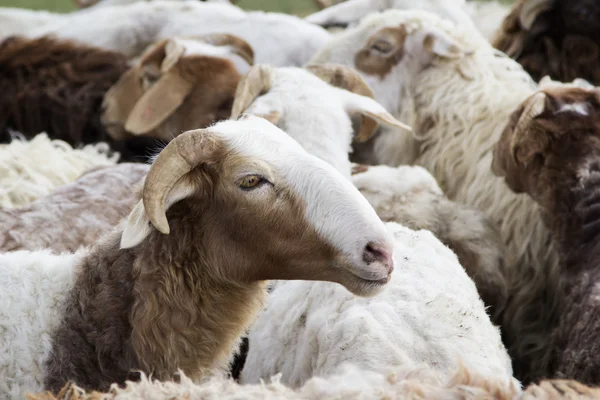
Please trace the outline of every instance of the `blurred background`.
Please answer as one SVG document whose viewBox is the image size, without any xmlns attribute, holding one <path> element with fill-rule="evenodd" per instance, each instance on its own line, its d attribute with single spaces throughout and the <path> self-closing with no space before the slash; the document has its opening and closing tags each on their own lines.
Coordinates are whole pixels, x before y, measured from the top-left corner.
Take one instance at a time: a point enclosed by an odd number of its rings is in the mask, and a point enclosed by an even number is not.
<svg viewBox="0 0 600 400">
<path fill-rule="evenodd" d="M 313 0 L 238 0 L 238 5 L 242 8 L 250 10 L 257 10 L 274 11 L 300 15 L 306 15 L 317 10 L 314 4 Z M 74 10 L 75 6 L 72 0 L 0 0 L 0 7 L 16 7 L 55 11 L 58 12 L 66 12 Z M 509 4 L 514 2 L 514 0 L 500 0 L 501 3 Z M 482 2 L 487 0 L 478 0 Z"/>
</svg>

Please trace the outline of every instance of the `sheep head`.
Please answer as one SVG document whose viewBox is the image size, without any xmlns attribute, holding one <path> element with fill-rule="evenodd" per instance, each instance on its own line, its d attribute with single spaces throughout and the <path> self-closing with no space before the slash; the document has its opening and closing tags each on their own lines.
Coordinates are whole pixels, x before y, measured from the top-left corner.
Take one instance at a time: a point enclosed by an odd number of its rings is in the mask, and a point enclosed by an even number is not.
<svg viewBox="0 0 600 400">
<path fill-rule="evenodd" d="M 438 16 L 422 11 L 406 11 L 390 10 L 385 12 L 367 17 L 355 28 L 349 29 L 335 37 L 314 56 L 310 63 L 338 63 L 357 70 L 365 80 L 383 106 L 394 113 L 398 110 L 409 85 L 416 79 L 416 75 L 439 60 L 459 60 L 471 53 L 455 38 L 438 26 L 444 23 Z"/>
<path fill-rule="evenodd" d="M 326 83 L 336 88 L 345 89 L 338 92 L 345 110 L 351 116 L 361 116 L 359 131 L 355 138 L 359 143 L 368 140 L 375 132 L 380 122 L 393 127 L 411 130 L 409 126 L 397 120 L 375 101 L 372 91 L 368 85 L 356 71 L 339 64 L 316 64 L 305 66 L 306 70 Z M 266 65 L 258 65 L 253 67 L 249 73 L 240 80 L 232 109 L 232 118 L 236 118 L 246 111 L 257 98 L 266 94 L 270 91 L 274 83 L 274 75 L 278 73 L 276 68 Z M 273 110 L 267 110 L 260 114 L 254 113 L 277 125 L 282 117 L 280 110 L 273 108 Z"/>
<path fill-rule="evenodd" d="M 596 84 L 600 84 L 600 74 L 597 70 L 596 66 L 600 57 L 600 4 L 593 0 L 520 0 L 506 18 L 492 41 L 493 46 L 520 62 L 536 81 L 546 75 L 564 81 L 570 81 L 580 76 Z"/>
<path fill-rule="evenodd" d="M 493 152 L 492 170 L 496 175 L 504 178 L 508 186 L 517 193 L 526 192 L 545 208 L 552 208 L 557 200 L 556 191 L 574 188 L 580 184 L 580 180 L 590 166 L 593 160 L 600 156 L 600 90 L 584 88 L 577 84 L 559 84 L 555 83 L 542 88 L 523 102 L 513 114 Z"/>
<path fill-rule="evenodd" d="M 149 47 L 140 58 L 104 96 L 102 122 L 111 136 L 116 140 L 122 140 L 131 135 L 147 135 L 167 142 L 182 131 L 204 127 L 229 116 L 236 87 L 240 77 L 240 73 L 231 59 L 237 56 L 239 64 L 253 65 L 253 50 L 244 40 L 224 33 L 194 37 L 183 37 L 164 40 Z"/>
<path fill-rule="evenodd" d="M 242 282 L 273 279 L 302 279 L 338 282 L 357 295 L 370 296 L 379 292 L 388 281 L 393 267 L 392 253 L 393 245 L 392 239 L 373 209 L 353 185 L 330 165 L 306 152 L 297 142 L 263 118 L 246 116 L 238 120 L 223 121 L 209 128 L 186 132 L 170 142 L 156 158 L 145 180 L 141 199 L 125 223 L 121 241 L 121 248 L 157 246 L 164 240 L 188 253 L 196 246 L 200 248 L 206 264 L 229 269 L 212 275 Z"/>
</svg>

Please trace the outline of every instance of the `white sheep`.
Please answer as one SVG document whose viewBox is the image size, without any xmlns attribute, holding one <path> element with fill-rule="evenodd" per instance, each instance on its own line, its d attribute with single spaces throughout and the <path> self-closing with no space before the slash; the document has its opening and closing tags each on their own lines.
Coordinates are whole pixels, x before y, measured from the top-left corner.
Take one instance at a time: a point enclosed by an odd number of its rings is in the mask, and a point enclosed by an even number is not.
<svg viewBox="0 0 600 400">
<path fill-rule="evenodd" d="M 54 255 L 45 250 L 35 252 L 21 251 L 0 253 L 0 392 L 12 399 L 22 398 L 25 392 L 46 389 L 56 392 L 69 380 L 87 389 L 107 390 L 112 383 L 124 383 L 126 379 L 135 379 L 139 370 L 159 379 L 169 379 L 180 369 L 195 381 L 226 367 L 241 334 L 262 307 L 265 279 L 313 279 L 340 283 L 359 296 L 373 296 L 385 288 L 392 270 L 393 242 L 389 232 L 359 191 L 330 165 L 305 152 L 293 139 L 262 118 L 249 116 L 237 121 L 223 121 L 207 129 L 186 132 L 169 143 L 157 156 L 144 182 L 140 199 L 128 218 L 91 247 L 74 254 Z"/>
<path fill-rule="evenodd" d="M 110 149 L 107 143 L 99 143 L 87 145 L 80 149 L 74 149 L 67 143 L 61 140 L 51 140 L 46 133 L 40 133 L 28 141 L 19 134 L 8 144 L 0 144 L 0 209 L 6 209 L 24 206 L 50 193 L 58 186 L 72 182 L 83 173 L 95 167 L 115 165 L 120 157 L 118 153 L 110 154 Z"/>
<path fill-rule="evenodd" d="M 62 14 L 46 11 L 7 7 L 0 7 L 0 40 L 12 35 L 25 35 L 31 30 L 67 18 L 66 14 Z"/>
<path fill-rule="evenodd" d="M 484 303 L 493 310 L 493 305 L 505 303 L 507 294 L 506 273 L 504 264 L 505 250 L 498 229 L 480 210 L 449 200 L 439 187 L 434 177 L 425 168 L 418 166 L 400 166 L 396 168 L 383 165 L 373 166 L 353 164 L 352 181 L 373 207 L 383 222 L 394 221 L 414 230 L 425 229 L 430 231 L 444 244 L 454 251 L 467 274 L 473 280 Z"/>
<path fill-rule="evenodd" d="M 232 118 L 237 118 L 242 112 L 263 117 L 275 124 L 293 138 L 309 152 L 330 164 L 349 179 L 351 174 L 351 168 L 348 155 L 354 137 L 351 116 L 361 115 L 361 124 L 356 137 L 361 142 L 369 139 L 377 127 L 378 122 L 395 127 L 411 129 L 390 115 L 382 106 L 372 99 L 373 95 L 369 87 L 355 71 L 340 65 L 310 65 L 306 69 L 290 67 L 275 68 L 267 65 L 257 65 L 245 76 L 240 80 L 232 109 Z"/>
<path fill-rule="evenodd" d="M 550 235 L 543 223 L 538 206 L 526 196 L 514 194 L 491 170 L 492 151 L 512 113 L 536 88 L 536 84 L 518 63 L 493 48 L 472 29 L 459 27 L 428 12 L 391 10 L 366 17 L 358 26 L 337 36 L 316 55 L 311 62 L 335 62 L 357 69 L 373 90 L 376 99 L 395 116 L 413 127 L 413 133 L 383 132 L 376 136 L 366 157 L 370 162 L 390 165 L 413 164 L 424 166 L 431 172 L 449 198 L 480 209 L 500 228 L 501 236 L 507 247 L 506 282 L 510 301 L 496 322 L 502 325 L 504 339 L 515 362 L 518 377 L 525 380 L 530 372 L 544 369 L 535 365 L 542 362 L 552 325 L 561 307 L 560 296 L 556 296 L 558 283 L 557 259 Z"/>
<path fill-rule="evenodd" d="M 79 8 L 88 9 L 110 6 L 131 4 L 136 2 L 143 1 L 150 2 L 156 0 L 74 0 L 74 2 Z M 214 2 L 227 3 L 234 3 L 237 1 L 233 0 L 195 0 L 198 1 Z M 174 1 L 182 1 L 180 0 L 171 0 Z"/>
<path fill-rule="evenodd" d="M 316 282 L 278 281 L 269 296 L 268 303 L 251 328 L 249 335 L 249 351 L 240 379 L 240 383 L 256 383 L 277 373 L 282 373 L 281 382 L 294 387 L 300 386 L 313 376 L 325 377 L 337 373 L 342 363 L 349 362 L 364 370 L 383 373 L 391 366 L 415 367 L 425 364 L 447 377 L 461 364 L 485 378 L 502 380 L 507 387 L 517 383 L 512 377 L 511 361 L 501 341 L 499 329 L 492 325 L 475 286 L 459 263 L 454 253 L 444 245 L 429 231 L 415 231 L 389 221 L 386 225 L 395 238 L 395 268 L 390 282 L 378 296 L 371 298 L 358 298 L 339 287 Z"/>
<path fill-rule="evenodd" d="M 362 18 L 371 13 L 384 11 L 388 9 L 411 10 L 423 10 L 438 14 L 443 18 L 448 19 L 459 25 L 477 28 L 486 39 L 490 40 L 500 26 L 504 18 L 510 11 L 510 7 L 493 1 L 488 2 L 457 0 L 348 0 L 322 10 L 306 17 L 306 21 L 325 27 L 338 27 L 355 26 Z"/>
<path fill-rule="evenodd" d="M 49 34 L 71 39 L 120 52 L 129 57 L 135 57 L 147 46 L 156 41 L 176 36 L 185 36 L 218 33 L 227 33 L 235 35 L 247 41 L 255 49 L 255 62 L 271 64 L 278 66 L 302 66 L 321 47 L 330 39 L 331 35 L 325 30 L 294 16 L 279 13 L 247 12 L 233 5 L 218 3 L 206 3 L 193 0 L 175 2 L 163 0 L 149 2 L 138 2 L 121 6 L 103 7 L 69 15 L 66 19 L 45 25 L 27 34 L 34 37 Z"/>
<path fill-rule="evenodd" d="M 94 244 L 100 236 L 114 226 L 132 210 L 136 200 L 132 186 L 141 180 L 148 172 L 149 166 L 144 164 L 124 163 L 115 166 L 105 167 L 98 167 L 84 173 L 74 182 L 60 186 L 50 194 L 22 207 L 11 209 L 0 209 L 0 251 L 49 249 L 56 253 L 76 250 L 80 247 Z"/>
</svg>

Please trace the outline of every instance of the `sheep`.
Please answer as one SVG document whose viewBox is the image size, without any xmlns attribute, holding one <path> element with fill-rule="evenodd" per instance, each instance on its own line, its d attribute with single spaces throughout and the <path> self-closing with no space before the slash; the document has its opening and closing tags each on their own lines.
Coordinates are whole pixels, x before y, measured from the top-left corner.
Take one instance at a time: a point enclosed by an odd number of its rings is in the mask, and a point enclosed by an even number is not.
<svg viewBox="0 0 600 400">
<path fill-rule="evenodd" d="M 73 0 L 76 6 L 82 9 L 102 7 L 118 5 L 122 5 L 134 3 L 140 1 L 145 1 L 149 2 L 155 0 Z M 237 0 L 198 0 L 201 1 L 214 2 L 231 3 L 235 4 Z M 181 1 L 179 0 L 172 0 L 175 1 Z"/>
<path fill-rule="evenodd" d="M 245 399 L 267 400 L 284 399 L 296 400 L 319 399 L 387 399 L 410 400 L 425 398 L 435 400 L 459 399 L 468 400 L 483 400 L 496 399 L 500 400 L 519 399 L 521 392 L 518 387 L 506 387 L 494 379 L 484 379 L 475 372 L 460 368 L 449 378 L 445 378 L 427 368 L 390 368 L 383 374 L 365 371 L 348 364 L 340 373 L 326 379 L 319 377 L 312 378 L 299 389 L 294 390 L 282 384 L 277 376 L 261 385 L 242 385 L 217 377 L 198 385 L 182 373 L 178 382 L 161 382 L 142 375 L 140 382 L 127 382 L 126 387 L 120 388 L 114 385 L 108 393 L 88 392 L 72 383 L 65 386 L 57 397 L 47 393 L 30 394 L 26 397 L 30 400 L 136 400 L 142 398 L 152 400 L 175 400 L 216 398 L 224 400 Z M 536 394 L 555 392 L 558 389 L 564 389 L 566 393 L 573 392 L 572 386 L 580 393 L 596 391 L 581 385 L 571 385 L 558 385 L 558 388 L 542 386 L 542 390 L 537 389 Z"/>
<path fill-rule="evenodd" d="M 479 210 L 450 201 L 444 194 L 432 175 L 421 166 L 400 166 L 396 168 L 382 165 L 373 166 L 354 164 L 352 172 L 352 182 L 369 202 L 384 222 L 394 221 L 414 230 L 425 229 L 430 231 L 445 245 L 454 251 L 467 274 L 475 283 L 480 296 L 486 306 L 492 307 L 496 304 L 502 304 L 506 301 L 507 291 L 504 268 L 505 250 L 497 228 Z"/>
<path fill-rule="evenodd" d="M 110 153 L 107 143 L 99 143 L 85 146 L 81 149 L 75 149 L 65 142 L 58 140 L 50 140 L 47 134 L 43 133 L 34 137 L 29 141 L 25 140 L 23 135 L 17 134 L 10 144 L 0 144 L 0 209 L 6 209 L 25 206 L 35 200 L 48 194 L 58 186 L 71 182 L 83 173 L 95 167 L 116 165 L 120 154 Z"/>
<path fill-rule="evenodd" d="M 363 153 L 355 146 L 353 161 L 394 166 L 405 164 L 422 166 L 432 173 L 449 199 L 480 209 L 499 229 L 506 248 L 506 281 L 509 297 L 506 304 L 495 304 L 494 308 L 503 312 L 492 316 L 494 322 L 502 327 L 504 340 L 514 361 L 516 376 L 525 382 L 535 378 L 536 373 L 543 370 L 550 332 L 562 307 L 558 289 L 558 261 L 550 233 L 541 220 L 539 207 L 527 196 L 514 194 L 491 170 L 492 151 L 511 113 L 526 98 L 536 90 L 536 84 L 518 63 L 496 50 L 471 29 L 457 26 L 426 11 L 389 11 L 365 17 L 359 26 L 337 36 L 315 55 L 311 63 L 333 62 L 343 64 L 357 70 L 373 90 L 376 99 L 397 118 L 414 128 L 410 134 L 382 131 L 370 141 L 371 152 Z"/>
<path fill-rule="evenodd" d="M 312 65 L 305 68 L 287 67 L 276 68 L 266 65 L 258 65 L 253 67 L 249 73 L 240 80 L 232 109 L 232 118 L 237 118 L 242 112 L 263 117 L 277 125 L 313 155 L 327 162 L 349 179 L 351 174 L 351 167 L 348 155 L 353 138 L 351 115 L 361 115 L 361 124 L 355 140 L 365 141 L 375 132 L 378 122 L 395 127 L 411 129 L 394 118 L 380 105 L 372 99 L 373 95 L 369 87 L 355 71 L 340 65 Z"/>
<path fill-rule="evenodd" d="M 552 368 L 545 372 L 550 378 L 573 379 L 594 386 L 600 385 L 600 365 L 598 336 L 600 332 L 598 289 L 600 285 L 598 230 L 597 226 L 598 190 L 600 163 L 600 88 L 586 89 L 572 85 L 554 85 L 545 86 L 527 99 L 513 114 L 494 150 L 493 171 L 505 180 L 507 185 L 517 193 L 526 193 L 542 208 L 544 220 L 555 239 L 560 257 L 560 271 L 561 295 L 565 297 L 565 307 L 552 334 L 552 346 L 549 350 Z"/>
<path fill-rule="evenodd" d="M 50 390 L 55 393 L 69 380 L 86 389 L 107 390 L 112 383 L 122 384 L 140 371 L 162 380 L 169 378 L 180 369 L 195 381 L 226 368 L 240 335 L 261 308 L 266 279 L 310 279 L 337 282 L 358 296 L 374 296 L 384 289 L 393 270 L 393 241 L 390 233 L 358 190 L 329 164 L 305 152 L 293 139 L 264 119 L 250 116 L 221 122 L 206 129 L 189 131 L 172 140 L 156 157 L 144 181 L 140 199 L 128 217 L 93 246 L 74 253 L 54 255 L 47 250 L 0 253 L 0 331 L 0 391 L 18 399 L 28 391 Z"/>
<path fill-rule="evenodd" d="M 517 60 L 537 81 L 546 76 L 565 82 L 569 82 L 577 78 L 583 78 L 596 85 L 600 85 L 600 12 L 600 4 L 594 0 L 520 0 L 514 6 L 493 39 L 492 45 Z"/>
<path fill-rule="evenodd" d="M 15 37 L 6 40 L 0 44 L 0 142 L 8 137 L 8 128 L 17 130 L 30 137 L 44 130 L 53 138 L 64 140 L 74 146 L 106 140 L 121 156 L 121 161 L 144 162 L 149 152 L 156 147 L 157 138 L 166 143 L 175 135 L 185 130 L 202 127 L 229 116 L 236 86 L 245 63 L 252 64 L 253 51 L 245 41 L 230 35 L 207 35 L 200 37 L 176 37 L 161 41 L 149 47 L 138 63 L 129 67 L 126 58 L 118 53 L 49 37 L 34 39 Z"/>
<path fill-rule="evenodd" d="M 118 223 L 120 219 L 127 215 L 134 205 L 134 195 L 131 187 L 145 176 L 149 169 L 149 165 L 124 163 L 111 167 L 98 167 L 86 172 L 74 182 L 57 188 L 54 192 L 24 207 L 6 210 L 0 209 L 0 251 L 49 249 L 57 253 L 75 251 L 80 247 L 94 244 L 100 235 Z"/>
<path fill-rule="evenodd" d="M 496 1 L 486 2 L 458 0 L 429 0 L 425 1 L 405 0 L 349 0 L 326 8 L 307 17 L 307 21 L 325 27 L 340 27 L 355 26 L 357 22 L 369 13 L 383 11 L 387 9 L 400 9 L 404 10 L 419 9 L 435 13 L 458 24 L 464 24 L 470 27 L 476 27 L 486 39 L 491 39 L 510 9 Z"/>
<path fill-rule="evenodd" d="M 460 363 L 483 377 L 502 381 L 506 387 L 519 384 L 512 376 L 511 361 L 501 341 L 499 329 L 492 325 L 472 280 L 468 277 L 452 251 L 445 246 L 429 231 L 415 231 L 390 221 L 385 224 L 394 235 L 395 251 L 395 267 L 388 285 L 378 296 L 370 298 L 357 298 L 336 286 L 313 282 L 287 281 L 277 282 L 269 296 L 267 304 L 250 329 L 248 355 L 240 379 L 241 383 L 255 383 L 281 372 L 281 382 L 292 387 L 299 387 L 313 376 L 326 377 L 337 372 L 345 362 L 350 362 L 363 370 L 382 373 L 390 366 L 417 367 L 423 363 L 448 379 Z"/>
<path fill-rule="evenodd" d="M 255 62 L 280 66 L 303 66 L 312 55 L 330 39 L 331 35 L 325 30 L 294 16 L 279 13 L 247 12 L 233 5 L 228 4 L 199 2 L 194 0 L 186 1 L 155 1 L 150 2 L 141 1 L 121 6 L 103 7 L 69 15 L 66 19 L 45 25 L 28 33 L 32 37 L 36 37 L 51 34 L 122 53 L 129 58 L 135 57 L 147 46 L 154 42 L 176 36 L 185 36 L 228 33 L 239 37 L 249 43 L 255 52 Z M 103 21 L 112 21 L 108 26 Z"/>
<path fill-rule="evenodd" d="M 26 33 L 34 28 L 57 21 L 66 17 L 65 15 L 48 11 L 36 10 L 8 7 L 0 7 L 0 40 L 8 36 L 28 34 Z"/>
</svg>

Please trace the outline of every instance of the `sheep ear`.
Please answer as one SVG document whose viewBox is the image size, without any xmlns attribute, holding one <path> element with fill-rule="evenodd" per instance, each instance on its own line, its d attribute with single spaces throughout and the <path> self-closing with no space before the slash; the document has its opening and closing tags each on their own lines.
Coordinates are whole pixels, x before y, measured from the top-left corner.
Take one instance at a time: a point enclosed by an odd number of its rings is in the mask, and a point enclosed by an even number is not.
<svg viewBox="0 0 600 400">
<path fill-rule="evenodd" d="M 530 30 L 538 16 L 543 13 L 552 9 L 554 5 L 554 0 L 528 0 L 524 2 L 524 3 L 519 14 L 519 21 L 521 26 L 526 30 Z"/>
<path fill-rule="evenodd" d="M 176 68 L 163 75 L 142 97 L 141 97 L 132 110 L 125 124 L 125 129 L 135 135 L 142 135 L 147 133 L 154 129 L 163 122 L 182 104 L 194 85 L 182 77 Z"/>
<path fill-rule="evenodd" d="M 122 235 L 120 244 L 120 248 L 125 249 L 134 247 L 138 245 L 151 233 L 153 226 L 143 204 L 143 200 L 140 200 L 129 215 L 126 221 Z M 183 179 L 175 185 L 168 195 L 165 202 L 165 210 L 168 210 L 173 204 L 190 196 L 195 192 L 194 188 Z"/>
<path fill-rule="evenodd" d="M 422 44 L 424 49 L 430 53 L 441 57 L 450 58 L 460 58 L 473 52 L 468 51 L 452 38 L 444 32 L 438 29 L 428 29 L 424 35 Z"/>
<path fill-rule="evenodd" d="M 360 114 L 363 118 L 361 118 L 360 129 L 358 133 L 355 137 L 355 141 L 359 142 L 363 142 L 368 140 L 372 137 L 380 123 L 393 127 L 412 131 L 411 127 L 399 121 L 394 117 L 382 106 L 377 102 L 371 98 L 344 91 L 346 98 L 345 110 L 350 115 Z"/>
</svg>

